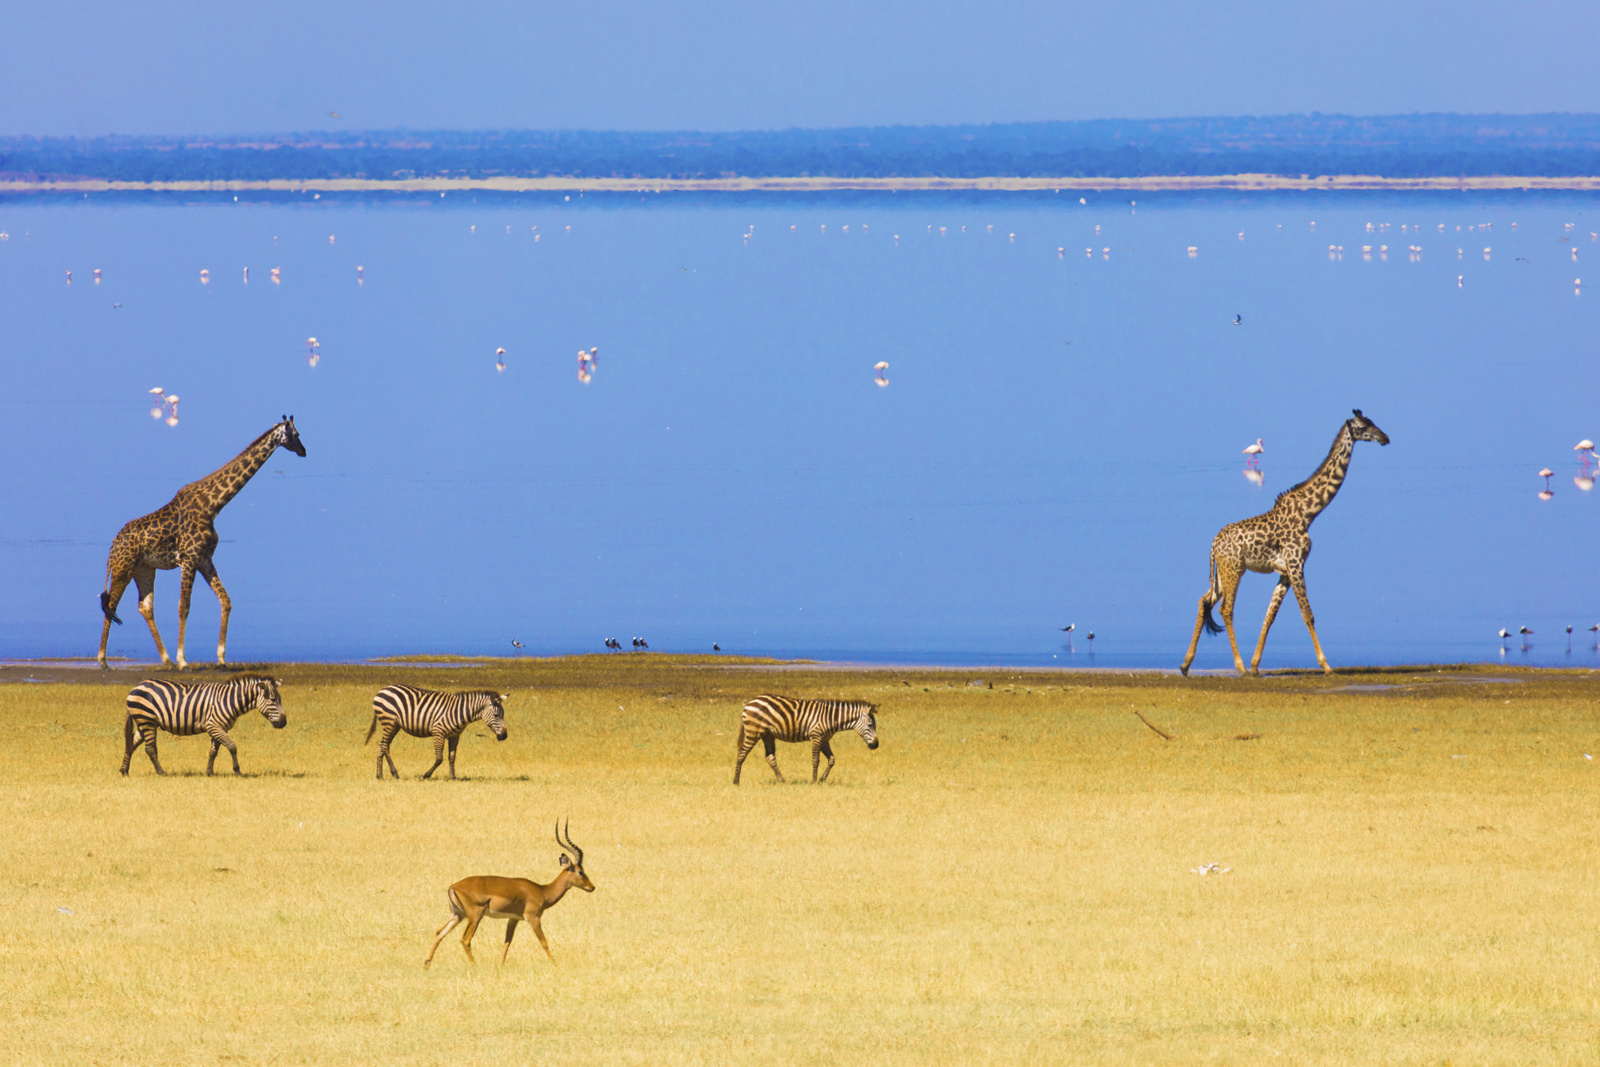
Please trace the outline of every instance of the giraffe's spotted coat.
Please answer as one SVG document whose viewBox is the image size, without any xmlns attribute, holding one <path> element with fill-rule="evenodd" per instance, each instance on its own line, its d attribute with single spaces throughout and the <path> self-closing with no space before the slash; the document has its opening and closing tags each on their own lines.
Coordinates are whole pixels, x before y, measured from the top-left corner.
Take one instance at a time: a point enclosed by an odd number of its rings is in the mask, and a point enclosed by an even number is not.
<svg viewBox="0 0 1600 1067">
<path fill-rule="evenodd" d="M 186 485 L 161 509 L 127 523 L 114 538 L 108 561 L 106 590 L 101 597 L 104 619 L 98 657 L 99 666 L 106 667 L 106 647 L 116 608 L 130 580 L 137 585 L 140 611 L 149 627 L 164 667 L 172 663 L 155 624 L 153 606 L 154 577 L 157 569 L 181 569 L 177 667 L 186 667 L 184 649 L 187 619 L 195 573 L 203 575 L 218 597 L 222 609 L 217 662 L 225 662 L 226 638 L 231 603 L 211 559 L 219 540 L 214 524 L 215 517 L 281 445 L 303 458 L 306 453 L 292 420 L 288 415 L 245 448 L 234 460 L 206 477 Z"/>
<path fill-rule="evenodd" d="M 1193 636 L 1181 669 L 1186 676 L 1193 661 L 1202 629 L 1215 633 L 1220 629 L 1210 616 L 1212 606 L 1219 603 L 1238 672 L 1246 673 L 1233 628 L 1233 615 L 1239 582 L 1246 571 L 1280 574 L 1248 672 L 1257 674 L 1267 636 L 1286 592 L 1292 588 L 1313 641 L 1319 663 L 1325 671 L 1331 671 L 1317 636 L 1305 586 L 1303 568 L 1312 548 L 1308 530 L 1315 517 L 1330 503 L 1343 484 L 1356 441 L 1373 441 L 1387 446 L 1389 437 L 1357 409 L 1341 428 L 1325 460 L 1307 480 L 1279 495 L 1269 512 L 1225 526 L 1214 539 L 1211 551 L 1211 584 L 1201 598 Z"/>
</svg>

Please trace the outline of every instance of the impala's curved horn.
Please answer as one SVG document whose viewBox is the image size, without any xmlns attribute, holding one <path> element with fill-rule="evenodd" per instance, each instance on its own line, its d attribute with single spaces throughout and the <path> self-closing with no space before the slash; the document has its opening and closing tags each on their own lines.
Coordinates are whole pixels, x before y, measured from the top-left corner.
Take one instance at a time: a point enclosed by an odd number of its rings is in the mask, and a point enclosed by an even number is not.
<svg viewBox="0 0 1600 1067">
<path fill-rule="evenodd" d="M 566 840 L 563 844 L 563 847 L 570 850 L 574 854 L 575 860 L 575 866 L 581 869 L 583 860 L 583 850 L 577 846 L 571 841 L 570 834 L 570 819 L 568 819 L 566 830 Z M 558 826 L 558 843 L 560 840 L 560 832 L 562 828 Z"/>
</svg>

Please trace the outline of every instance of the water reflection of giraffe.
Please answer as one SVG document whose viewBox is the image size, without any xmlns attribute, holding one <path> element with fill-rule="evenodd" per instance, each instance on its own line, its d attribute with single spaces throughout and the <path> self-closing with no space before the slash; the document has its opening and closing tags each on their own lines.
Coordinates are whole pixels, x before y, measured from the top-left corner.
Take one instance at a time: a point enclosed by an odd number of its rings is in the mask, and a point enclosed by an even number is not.
<svg viewBox="0 0 1600 1067">
<path fill-rule="evenodd" d="M 1225 526 L 1215 537 L 1211 551 L 1211 584 L 1201 598 L 1191 643 L 1180 669 L 1186 676 L 1193 661 L 1202 629 L 1215 634 L 1223 629 L 1211 617 L 1211 607 L 1219 602 L 1237 671 L 1246 673 L 1233 628 L 1233 614 L 1239 583 L 1246 570 L 1281 575 L 1272 596 L 1249 670 L 1257 675 L 1265 641 L 1287 590 L 1292 587 L 1313 641 L 1319 665 L 1331 672 L 1317 636 L 1305 588 L 1303 567 L 1312 545 L 1307 531 L 1313 520 L 1329 504 L 1342 485 L 1357 441 L 1373 441 L 1386 446 L 1390 438 L 1357 409 L 1340 429 L 1326 458 L 1307 480 L 1280 494 L 1268 513 Z"/>
</svg>

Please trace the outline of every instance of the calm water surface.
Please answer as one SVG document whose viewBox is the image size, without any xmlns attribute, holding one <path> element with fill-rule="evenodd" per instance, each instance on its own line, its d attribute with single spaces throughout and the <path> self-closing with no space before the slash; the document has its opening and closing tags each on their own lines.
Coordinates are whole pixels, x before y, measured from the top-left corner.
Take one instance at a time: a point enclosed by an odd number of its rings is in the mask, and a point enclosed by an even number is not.
<svg viewBox="0 0 1600 1067">
<path fill-rule="evenodd" d="M 1317 465 L 1350 408 L 1361 407 L 1394 441 L 1358 447 L 1345 488 L 1314 526 L 1308 585 L 1325 648 L 1334 664 L 1476 660 L 1597 666 L 1596 494 L 1580 489 L 1576 441 L 1599 436 L 1600 216 L 1593 198 L 1443 195 L 1229 198 L 1059 196 L 615 197 L 359 200 L 0 200 L 0 336 L 7 372 L 0 656 L 93 655 L 107 550 L 118 528 L 226 461 L 285 412 L 296 415 L 309 457 L 280 452 L 219 518 L 218 568 L 235 602 L 229 656 L 343 658 L 410 652 L 600 652 L 604 638 L 644 636 L 654 650 L 797 654 L 880 661 L 1174 666 L 1184 653 L 1217 528 L 1260 511 Z M 1277 620 L 1263 666 L 1313 665 L 1309 637 L 1291 603 Z M 218 625 L 215 596 L 197 587 L 187 649 L 206 660 Z M 129 590 L 111 649 L 143 659 L 154 651 Z M 1273 579 L 1252 574 L 1241 589 L 1240 636 L 1253 645 Z M 177 572 L 161 572 L 155 595 L 164 637 L 176 641 Z M 149 388 L 181 396 L 178 427 L 150 418 Z M 1242 447 L 1264 438 L 1263 485 L 1244 478 Z M 1226 638 L 1205 639 L 1196 666 L 1227 667 Z M 599 346 L 593 381 L 578 381 L 577 350 Z M 1494 633 L 1533 628 L 1529 650 Z"/>
</svg>

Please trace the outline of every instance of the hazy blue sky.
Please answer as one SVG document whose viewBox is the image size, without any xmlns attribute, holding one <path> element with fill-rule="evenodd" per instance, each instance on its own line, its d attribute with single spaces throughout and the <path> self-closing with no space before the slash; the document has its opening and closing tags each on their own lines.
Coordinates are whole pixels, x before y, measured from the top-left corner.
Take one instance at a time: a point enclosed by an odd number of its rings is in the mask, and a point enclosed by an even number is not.
<svg viewBox="0 0 1600 1067">
<path fill-rule="evenodd" d="M 0 78 L 0 134 L 221 133 L 339 128 L 501 128 L 728 129 L 1293 112 L 1600 111 L 1600 8 L 1591 2 L 1478 2 L 1204 3 L 850 2 L 665 4 L 610 0 L 583 2 L 334 3 L 297 0 L 248 5 L 184 0 L 132 5 L 60 0 L 50 4 L 8 4 Z"/>
</svg>

